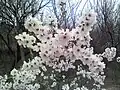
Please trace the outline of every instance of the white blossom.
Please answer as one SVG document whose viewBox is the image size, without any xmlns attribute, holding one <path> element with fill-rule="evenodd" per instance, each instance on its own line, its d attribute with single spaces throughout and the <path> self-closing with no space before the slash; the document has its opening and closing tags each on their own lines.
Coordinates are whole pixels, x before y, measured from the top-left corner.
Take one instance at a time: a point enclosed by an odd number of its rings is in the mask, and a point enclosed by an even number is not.
<svg viewBox="0 0 120 90">
<path fill-rule="evenodd" d="M 117 62 L 120 62 L 120 57 L 117 57 Z"/>
<path fill-rule="evenodd" d="M 66 84 L 62 86 L 62 90 L 69 90 L 70 88 L 68 84 Z"/>
<path fill-rule="evenodd" d="M 89 90 L 84 86 L 83 87 L 82 85 L 81 90 Z"/>
<path fill-rule="evenodd" d="M 0 90 L 8 90 L 12 87 L 15 90 L 37 90 L 40 88 L 41 84 L 44 85 L 47 83 L 50 89 L 56 87 L 58 83 L 59 79 L 63 79 L 60 81 L 64 84 L 61 85 L 62 90 L 69 90 L 74 87 L 74 89 L 72 90 L 88 90 L 88 87 L 82 86 L 83 87 L 78 87 L 79 85 L 78 81 L 82 78 L 86 78 L 90 80 L 92 80 L 96 83 L 92 86 L 95 86 L 100 89 L 101 89 L 101 85 L 104 85 L 104 81 L 106 76 L 104 74 L 104 70 L 106 66 L 104 62 L 103 63 L 103 58 L 107 58 L 109 62 L 110 61 L 116 56 L 116 48 L 112 47 L 111 48 L 107 48 L 104 50 L 106 51 L 101 54 L 94 54 L 93 49 L 94 48 L 90 46 L 90 42 L 92 39 L 90 36 L 90 31 L 92 30 L 91 26 L 96 22 L 96 16 L 97 14 L 91 11 L 83 17 L 78 27 L 75 28 L 70 31 L 69 29 L 63 30 L 65 29 L 51 28 L 49 24 L 43 25 L 43 22 L 42 22 L 35 18 L 30 18 L 25 21 L 25 28 L 31 33 L 29 34 L 25 32 L 21 34 L 15 36 L 19 45 L 24 47 L 25 48 L 29 48 L 33 51 L 30 52 L 35 52 L 36 56 L 32 58 L 27 61 L 24 61 L 23 64 L 19 70 L 15 69 L 12 70 L 10 74 L 11 77 L 8 77 L 6 74 L 4 77 L 0 76 Z M 71 70 L 75 71 L 72 73 L 78 76 L 71 80 L 69 84 L 68 85 L 67 80 L 69 77 L 67 73 Z M 56 25 L 57 21 L 54 22 L 54 18 L 52 16 L 47 22 L 52 21 Z M 38 77 L 43 81 L 38 83 L 35 82 L 37 78 Z M 10 78 L 13 78 L 13 82 L 7 83 L 9 82 L 5 82 Z M 60 3 L 66 3 L 66 1 L 60 1 Z M 119 61 L 119 56 L 117 59 L 118 63 Z M 55 31 L 55 33 L 52 32 Z M 90 82 L 85 82 L 88 83 Z"/>
</svg>

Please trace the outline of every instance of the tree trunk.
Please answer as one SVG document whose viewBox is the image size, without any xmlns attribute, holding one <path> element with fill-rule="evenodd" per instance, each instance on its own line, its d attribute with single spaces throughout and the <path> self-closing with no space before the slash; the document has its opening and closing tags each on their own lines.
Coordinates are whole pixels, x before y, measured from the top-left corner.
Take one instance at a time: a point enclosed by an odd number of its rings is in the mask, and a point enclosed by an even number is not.
<svg viewBox="0 0 120 90">
<path fill-rule="evenodd" d="M 19 63 L 20 58 L 21 59 L 20 55 L 21 55 L 20 51 L 20 47 L 17 43 L 17 58 L 15 62 L 15 66 L 18 61 Z"/>
</svg>

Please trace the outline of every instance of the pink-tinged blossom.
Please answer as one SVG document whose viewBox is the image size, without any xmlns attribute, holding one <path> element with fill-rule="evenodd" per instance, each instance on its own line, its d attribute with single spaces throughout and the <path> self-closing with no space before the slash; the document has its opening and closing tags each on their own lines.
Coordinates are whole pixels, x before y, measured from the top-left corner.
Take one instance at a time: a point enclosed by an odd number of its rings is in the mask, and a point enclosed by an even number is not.
<svg viewBox="0 0 120 90">
<path fill-rule="evenodd" d="M 107 48 L 104 50 L 106 51 L 101 54 L 94 54 L 94 52 L 93 47 L 90 47 L 90 42 L 92 39 L 90 36 L 90 31 L 92 30 L 91 28 L 96 21 L 96 16 L 97 14 L 93 12 L 90 12 L 84 16 L 78 27 L 75 28 L 70 31 L 69 29 L 63 30 L 65 29 L 60 29 L 44 25 L 43 26 L 43 22 L 41 22 L 35 18 L 29 18 L 29 19 L 25 21 L 25 27 L 30 33 L 29 35 L 25 32 L 16 36 L 15 38 L 17 39 L 19 45 L 25 47 L 32 49 L 31 53 L 39 54 L 36 56 L 28 60 L 28 62 L 24 61 L 23 64 L 19 70 L 15 69 L 13 69 L 10 73 L 13 79 L 13 82 L 9 83 L 4 83 L 7 81 L 8 77 L 4 77 L 0 76 L 0 81 L 1 85 L 0 86 L 0 90 L 3 87 L 10 86 L 7 88 L 11 88 L 11 87 L 15 90 L 37 90 L 40 88 L 41 84 L 43 85 L 47 85 L 50 87 L 46 87 L 52 90 L 55 87 L 60 83 L 61 83 L 61 89 L 64 90 L 69 90 L 73 87 L 73 90 L 88 90 L 88 88 L 84 86 L 78 87 L 80 86 L 78 82 L 81 80 L 81 76 L 90 80 L 93 80 L 94 82 L 93 86 L 98 88 L 101 90 L 101 85 L 104 85 L 105 76 L 104 75 L 105 63 L 103 62 L 103 58 L 107 58 L 109 62 L 110 61 L 116 56 L 116 48 L 112 47 L 111 48 Z M 69 74 L 71 71 L 76 77 L 74 78 L 70 78 Z M 35 82 L 38 76 L 39 76 L 42 82 L 38 83 Z M 117 58 L 117 61 L 119 61 L 119 58 Z M 67 79 L 71 79 L 70 81 Z M 59 79 L 61 80 L 59 83 Z M 69 81 L 69 84 L 67 84 L 68 82 Z"/>
<path fill-rule="evenodd" d="M 65 46 L 66 46 L 71 38 L 72 33 L 67 29 L 65 32 L 62 28 L 62 30 L 58 30 L 57 33 L 59 34 L 56 34 L 55 38 L 56 36 L 56 39 L 60 45 Z"/>
</svg>

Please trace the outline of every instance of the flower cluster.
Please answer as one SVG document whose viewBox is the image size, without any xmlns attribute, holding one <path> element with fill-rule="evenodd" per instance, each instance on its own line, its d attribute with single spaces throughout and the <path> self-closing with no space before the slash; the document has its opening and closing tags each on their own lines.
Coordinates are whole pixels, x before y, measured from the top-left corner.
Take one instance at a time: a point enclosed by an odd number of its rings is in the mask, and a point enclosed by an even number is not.
<svg viewBox="0 0 120 90">
<path fill-rule="evenodd" d="M 112 61 L 113 59 L 116 55 L 116 48 L 112 47 L 110 48 L 106 48 L 104 53 L 102 54 L 103 56 L 104 57 L 108 59 L 108 61 Z"/>
<path fill-rule="evenodd" d="M 46 65 L 47 65 L 54 68 L 57 71 L 68 71 L 69 68 L 75 68 L 75 66 L 73 66 L 73 62 L 74 64 L 77 59 L 78 59 L 82 60 L 83 64 L 89 66 L 89 70 L 95 72 L 97 69 L 98 73 L 101 69 L 102 72 L 105 67 L 105 65 L 102 61 L 102 59 L 95 55 L 93 55 L 93 49 L 94 48 L 90 47 L 90 40 L 92 40 L 89 34 L 89 31 L 91 31 L 91 27 L 96 19 L 95 20 L 95 15 L 97 14 L 91 13 L 90 13 L 84 17 L 83 20 L 79 26 L 71 31 L 69 29 L 63 30 L 65 29 L 60 30 L 55 28 L 55 33 L 53 32 L 52 31 L 50 27 L 45 26 L 41 26 L 40 22 L 39 22 L 33 18 L 32 20 L 32 18 L 28 21 L 26 21 L 25 26 L 29 31 L 34 33 L 39 41 L 39 42 L 33 45 L 34 44 L 30 44 L 32 49 L 33 49 L 33 51 L 39 52 L 40 57 L 44 60 L 45 60 Z M 20 36 L 16 36 L 16 39 L 20 40 L 18 39 L 22 36 L 18 35 Z M 23 44 L 21 42 L 17 42 L 21 45 Z M 24 44 L 23 45 L 24 47 Z"/>
<path fill-rule="evenodd" d="M 36 77 L 36 75 L 37 75 L 41 72 L 39 68 L 40 67 L 35 66 L 37 67 L 34 66 L 37 65 L 36 60 L 40 59 L 36 57 L 35 57 L 34 61 L 28 62 L 29 63 L 24 62 L 24 63 L 20 70 L 13 69 L 11 72 L 11 74 L 13 81 L 13 87 L 11 87 L 15 90 L 30 90 L 30 89 L 34 90 L 38 90 L 40 87 L 41 86 L 37 83 L 36 83 L 32 85 L 31 82 L 35 81 Z M 36 65 L 33 65 L 34 64 Z"/>
<path fill-rule="evenodd" d="M 33 36 L 31 36 L 25 32 L 22 32 L 24 33 L 17 35 L 19 36 L 14 37 L 19 41 L 17 41 L 19 45 L 23 45 L 23 47 L 27 48 L 25 47 L 31 48 L 36 41 L 36 38 Z"/>
<path fill-rule="evenodd" d="M 120 57 L 117 57 L 117 62 L 120 62 Z"/>
<path fill-rule="evenodd" d="M 8 76 L 6 74 L 4 77 L 0 76 L 0 90 L 10 90 L 11 86 L 12 88 L 12 83 L 11 82 L 7 82 L 8 78 Z"/>
<path fill-rule="evenodd" d="M 26 20 L 26 23 L 24 25 L 26 29 L 28 29 L 29 32 L 33 32 L 37 34 L 39 32 L 39 28 L 42 27 L 43 22 L 40 22 L 38 19 L 30 17 Z"/>
<path fill-rule="evenodd" d="M 24 63 L 20 69 L 20 70 L 13 69 L 11 72 L 11 76 L 13 77 L 13 81 L 12 85 L 15 90 L 19 89 L 24 90 L 37 90 L 41 87 L 42 83 L 44 85 L 49 85 L 45 88 L 51 88 L 53 89 L 62 82 L 63 82 L 61 86 L 61 90 L 68 90 L 72 88 L 74 89 L 72 90 L 87 90 L 88 87 L 79 85 L 80 83 L 81 77 L 86 78 L 89 80 L 94 80 L 93 86 L 97 88 L 97 90 L 101 90 L 101 85 L 104 85 L 105 76 L 104 74 L 105 64 L 103 61 L 103 57 L 108 59 L 108 61 L 110 61 L 115 57 L 116 53 L 116 49 L 112 47 L 113 48 L 107 48 L 103 54 L 94 54 L 93 51 L 93 47 L 90 47 L 90 42 L 92 39 L 90 36 L 90 31 L 92 30 L 91 28 L 96 21 L 96 16 L 97 14 L 93 12 L 89 12 L 91 13 L 86 14 L 81 21 L 80 25 L 74 29 L 71 30 L 67 29 L 59 29 L 55 27 L 55 28 L 48 26 L 45 25 L 37 19 L 33 18 L 28 19 L 25 23 L 25 28 L 32 34 L 28 34 L 25 32 L 16 36 L 15 38 L 17 39 L 19 45 L 29 48 L 33 50 L 33 52 L 36 52 L 40 55 L 35 57 L 27 62 L 24 61 Z M 72 71 L 76 77 L 75 78 L 71 78 L 71 81 L 68 80 L 69 77 L 70 76 L 66 73 L 71 72 L 72 69 Z M 38 76 L 41 78 L 42 82 L 36 83 L 34 82 Z M 89 83 L 86 80 L 85 83 Z M 69 82 L 69 84 L 65 84 Z"/>
</svg>

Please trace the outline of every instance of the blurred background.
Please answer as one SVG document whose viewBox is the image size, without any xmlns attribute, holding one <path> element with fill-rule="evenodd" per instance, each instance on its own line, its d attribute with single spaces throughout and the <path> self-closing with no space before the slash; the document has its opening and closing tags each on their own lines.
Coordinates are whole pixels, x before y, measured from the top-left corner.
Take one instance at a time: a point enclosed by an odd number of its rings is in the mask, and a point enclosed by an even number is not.
<svg viewBox="0 0 120 90">
<path fill-rule="evenodd" d="M 96 53 L 100 53 L 104 52 L 105 48 L 110 47 L 114 47 L 117 49 L 117 53 L 116 57 L 117 57 L 120 56 L 120 4 L 119 0 L 0 0 L 0 75 L 8 74 L 13 68 L 18 68 L 22 65 L 23 61 L 28 59 L 29 57 L 30 59 L 31 52 L 29 49 L 25 49 L 17 44 L 17 41 L 15 40 L 15 36 L 24 31 L 28 31 L 24 29 L 24 21 L 30 16 L 38 18 L 41 21 L 45 21 L 47 24 L 50 20 L 53 26 L 54 25 L 58 24 L 57 25 L 58 28 L 62 28 L 66 29 L 67 28 L 71 29 L 74 28 L 79 25 L 80 21 L 80 17 L 86 13 L 84 12 L 90 12 L 88 11 L 94 10 L 97 14 L 97 22 L 94 26 L 92 31 L 90 32 L 93 39 L 91 42 L 91 46 L 94 47 L 94 52 Z M 107 62 L 105 59 L 105 62 L 107 67 L 105 71 L 106 74 L 105 87 L 110 89 L 107 90 L 120 90 L 120 63 L 116 61 L 116 58 L 111 62 Z"/>
</svg>

